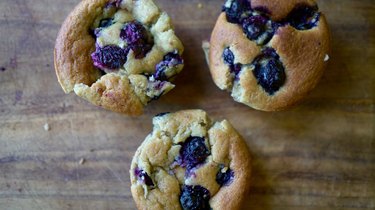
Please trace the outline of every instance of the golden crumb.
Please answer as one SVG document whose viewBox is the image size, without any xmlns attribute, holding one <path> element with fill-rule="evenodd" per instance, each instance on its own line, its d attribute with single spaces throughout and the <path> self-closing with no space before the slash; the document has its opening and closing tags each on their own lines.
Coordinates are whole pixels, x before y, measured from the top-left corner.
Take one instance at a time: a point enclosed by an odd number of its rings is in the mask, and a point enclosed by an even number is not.
<svg viewBox="0 0 375 210">
<path fill-rule="evenodd" d="M 198 9 L 202 9 L 203 8 L 203 4 L 202 3 L 198 3 L 197 6 Z"/>
</svg>

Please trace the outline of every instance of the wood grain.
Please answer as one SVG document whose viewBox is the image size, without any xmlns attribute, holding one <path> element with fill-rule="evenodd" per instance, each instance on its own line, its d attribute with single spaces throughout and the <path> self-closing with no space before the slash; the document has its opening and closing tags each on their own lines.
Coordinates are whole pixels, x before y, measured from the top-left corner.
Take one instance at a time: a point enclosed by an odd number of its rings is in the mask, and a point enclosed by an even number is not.
<svg viewBox="0 0 375 210">
<path fill-rule="evenodd" d="M 12 210 L 31 209 L 135 209 L 130 190 L 128 171 L 133 153 L 150 131 L 152 116 L 160 112 L 194 108 L 203 108 L 215 119 L 227 118 L 245 138 L 253 156 L 253 184 L 245 209 L 317 209 L 321 210 L 336 209 L 375 209 L 375 145 L 374 141 L 375 119 L 374 109 L 375 41 L 375 5 L 373 0 L 319 0 L 320 9 L 325 12 L 331 27 L 333 48 L 329 66 L 321 82 L 303 103 L 288 111 L 269 113 L 256 111 L 234 102 L 228 94 L 216 88 L 210 77 L 201 48 L 201 41 L 208 38 L 221 6 L 222 0 L 158 0 L 159 5 L 172 16 L 178 34 L 186 47 L 186 68 L 176 81 L 177 88 L 165 97 L 147 107 L 145 114 L 138 118 L 125 117 L 93 106 L 72 94 L 65 95 L 57 82 L 53 67 L 53 46 L 60 24 L 79 0 L 0 0 L 0 209 Z M 47 122 L 52 130 L 46 132 L 43 127 Z M 204 4 L 202 9 L 197 8 L 198 3 Z M 78 164 L 83 157 L 85 164 Z"/>
</svg>

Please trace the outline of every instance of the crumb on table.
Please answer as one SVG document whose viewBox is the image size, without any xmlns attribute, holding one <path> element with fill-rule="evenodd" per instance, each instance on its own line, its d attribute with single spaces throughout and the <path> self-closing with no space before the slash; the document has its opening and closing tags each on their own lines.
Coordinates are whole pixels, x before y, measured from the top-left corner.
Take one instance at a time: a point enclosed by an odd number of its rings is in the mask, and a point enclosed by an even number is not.
<svg viewBox="0 0 375 210">
<path fill-rule="evenodd" d="M 84 164 L 86 160 L 83 158 L 81 158 L 79 162 L 80 165 L 83 165 Z"/>
<path fill-rule="evenodd" d="M 202 3 L 198 3 L 197 6 L 198 9 L 202 9 L 203 8 L 203 4 Z"/>
<path fill-rule="evenodd" d="M 45 131 L 49 131 L 51 129 L 48 123 L 45 123 L 44 125 L 44 129 Z"/>
</svg>

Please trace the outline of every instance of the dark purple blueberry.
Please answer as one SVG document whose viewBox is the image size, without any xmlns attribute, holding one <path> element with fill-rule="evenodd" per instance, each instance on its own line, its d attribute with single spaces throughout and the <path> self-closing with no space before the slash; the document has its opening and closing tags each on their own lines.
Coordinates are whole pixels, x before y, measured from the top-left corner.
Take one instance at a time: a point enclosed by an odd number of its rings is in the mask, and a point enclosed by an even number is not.
<svg viewBox="0 0 375 210">
<path fill-rule="evenodd" d="M 126 23 L 120 33 L 120 38 L 125 41 L 126 41 L 128 45 L 135 55 L 135 58 L 140 59 L 144 57 L 151 50 L 153 45 L 152 41 L 151 41 L 146 29 L 141 23 L 135 21 L 131 21 L 133 22 Z"/>
<path fill-rule="evenodd" d="M 227 185 L 231 183 L 234 177 L 234 172 L 230 169 L 228 167 L 226 171 L 222 170 L 226 167 L 223 165 L 221 165 L 219 170 L 216 176 L 216 181 L 220 186 Z"/>
<path fill-rule="evenodd" d="M 156 65 L 155 69 L 156 69 L 154 76 L 156 80 L 160 80 L 163 81 L 167 80 L 174 75 L 166 75 L 166 72 L 168 69 L 176 67 L 178 65 L 183 64 L 183 60 L 179 54 L 177 53 L 169 53 L 164 56 L 163 61 L 162 61 Z"/>
<path fill-rule="evenodd" d="M 123 49 L 117 46 L 113 45 L 109 45 L 102 48 L 97 46 L 96 50 L 91 56 L 95 66 L 101 69 L 111 69 L 113 70 L 118 69 L 124 65 L 126 63 L 128 51 L 127 49 Z"/>
<path fill-rule="evenodd" d="M 227 0 L 225 4 L 224 3 L 222 11 L 226 12 L 227 21 L 231 23 L 240 23 L 241 15 L 245 12 L 251 9 L 250 4 L 251 3 L 247 0 Z"/>
<path fill-rule="evenodd" d="M 234 64 L 234 60 L 235 58 L 233 52 L 228 48 L 230 47 L 228 47 L 224 49 L 223 54 L 224 63 L 228 65 L 232 65 Z"/>
<path fill-rule="evenodd" d="M 256 42 L 259 45 L 263 45 L 267 43 L 273 36 L 275 32 L 279 26 L 279 24 L 270 20 L 270 19 L 263 15 L 256 15 L 254 16 L 250 16 L 244 19 L 242 23 L 242 27 L 244 32 L 248 38 L 249 39 Z"/>
<path fill-rule="evenodd" d="M 253 71 L 253 73 L 258 83 L 268 94 L 272 95 L 279 90 L 281 86 L 285 83 L 286 77 L 283 65 L 279 59 L 279 57 L 275 51 L 275 50 L 270 48 L 266 48 L 262 53 L 262 54 L 256 57 L 253 64 L 254 64 L 255 68 Z"/>
<path fill-rule="evenodd" d="M 231 65 L 230 68 L 231 74 L 232 72 L 235 76 L 236 77 L 237 77 L 239 73 L 240 73 L 242 68 L 242 64 L 238 63 L 237 64 Z"/>
<path fill-rule="evenodd" d="M 235 58 L 233 53 L 228 47 L 226 48 L 225 48 L 222 56 L 225 64 L 229 65 L 230 71 L 236 76 L 240 73 L 242 66 L 242 64 L 238 63 L 234 64 L 234 60 Z"/>
<path fill-rule="evenodd" d="M 148 186 L 153 187 L 154 185 L 154 184 L 150 176 L 144 171 L 138 168 L 136 168 L 134 172 L 136 176 Z"/>
<path fill-rule="evenodd" d="M 130 48 L 134 53 L 135 58 L 137 59 L 141 59 L 145 57 L 148 52 L 152 49 L 152 45 L 147 43 L 141 43 L 139 44 L 134 44 L 129 46 Z"/>
<path fill-rule="evenodd" d="M 113 24 L 113 19 L 111 18 L 104 18 L 106 19 L 102 19 L 99 24 L 99 28 L 104 28 L 108 27 Z"/>
<path fill-rule="evenodd" d="M 1 67 L 0 70 L 0 71 L 4 71 L 2 72 L 6 71 L 6 68 L 5 67 Z"/>
<path fill-rule="evenodd" d="M 182 188 L 182 191 L 180 196 L 180 200 L 181 206 L 183 210 L 209 210 L 211 209 L 209 203 L 210 197 L 210 192 L 205 188 L 199 185 L 192 186 L 188 185 L 184 185 Z"/>
<path fill-rule="evenodd" d="M 287 22 L 289 22 L 291 26 L 299 30 L 307 30 L 312 28 L 316 26 L 318 21 L 319 21 L 320 13 L 318 12 L 318 8 L 315 4 L 315 6 L 311 6 L 305 5 L 302 4 L 295 7 L 290 13 L 287 18 Z"/>
<path fill-rule="evenodd" d="M 243 27 L 244 32 L 250 40 L 254 40 L 267 31 L 266 25 L 268 21 L 268 19 L 260 15 L 255 15 L 257 16 L 251 16 L 245 19 L 244 20 L 242 25 Z"/>
<path fill-rule="evenodd" d="M 127 42 L 128 45 L 137 44 L 138 44 L 141 42 L 145 42 L 143 41 L 147 39 L 147 32 L 146 30 L 141 23 L 134 21 L 132 22 L 126 23 L 120 33 L 120 38 Z"/>
<path fill-rule="evenodd" d="M 182 145 L 182 146 L 180 150 L 180 157 L 182 162 L 181 165 L 186 167 L 188 170 L 192 168 L 205 161 L 207 157 L 208 157 L 210 153 L 205 144 L 205 139 L 201 137 L 189 137 Z"/>
</svg>

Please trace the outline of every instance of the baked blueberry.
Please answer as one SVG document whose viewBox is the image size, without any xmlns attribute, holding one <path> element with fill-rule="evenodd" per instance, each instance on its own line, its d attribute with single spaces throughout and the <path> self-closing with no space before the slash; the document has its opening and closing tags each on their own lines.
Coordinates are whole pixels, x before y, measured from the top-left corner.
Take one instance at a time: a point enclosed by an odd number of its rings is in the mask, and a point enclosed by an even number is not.
<svg viewBox="0 0 375 210">
<path fill-rule="evenodd" d="M 147 34 L 146 30 L 141 23 L 140 23 L 136 21 L 131 21 L 133 22 L 126 23 L 120 33 L 120 38 L 126 41 L 128 45 L 143 43 L 147 41 Z"/>
<path fill-rule="evenodd" d="M 279 58 L 279 57 L 274 50 L 270 48 L 266 48 L 261 55 L 258 56 L 253 63 L 254 67 L 253 73 L 258 83 L 268 94 L 272 95 L 281 88 L 280 87 L 285 83 L 286 77 L 284 67 Z"/>
<path fill-rule="evenodd" d="M 230 71 L 235 77 L 240 73 L 242 66 L 242 64 L 238 63 L 234 64 L 234 60 L 235 58 L 233 53 L 228 47 L 224 49 L 222 57 L 223 57 L 224 61 L 224 63 L 228 65 L 230 69 Z"/>
<path fill-rule="evenodd" d="M 224 63 L 228 65 L 232 65 L 234 64 L 234 60 L 235 58 L 233 52 L 228 48 L 230 47 L 228 47 L 224 49 L 223 55 Z"/>
<path fill-rule="evenodd" d="M 207 157 L 210 153 L 205 143 L 205 139 L 201 137 L 189 137 L 182 145 L 180 152 L 181 165 L 186 166 L 187 169 L 190 169 L 205 161 Z"/>
<path fill-rule="evenodd" d="M 203 187 L 198 185 L 194 186 L 183 185 L 182 189 L 180 199 L 181 206 L 183 210 L 210 210 L 209 199 L 210 201 L 210 192 L 206 189 Z"/>
<path fill-rule="evenodd" d="M 288 21 L 290 25 L 299 30 L 307 30 L 312 28 L 316 26 L 319 20 L 320 14 L 318 11 L 318 7 L 316 6 L 312 6 L 301 4 L 303 5 L 297 5 L 290 13 L 287 18 L 287 23 Z"/>
<path fill-rule="evenodd" d="M 127 59 L 128 51 L 127 49 L 123 49 L 117 46 L 113 45 L 109 45 L 102 48 L 97 46 L 96 50 L 91 56 L 95 66 L 103 70 L 114 70 L 118 69 L 123 66 Z"/>
<path fill-rule="evenodd" d="M 175 53 L 168 53 L 168 54 L 164 56 L 163 61 L 162 61 L 155 66 L 156 70 L 154 76 L 156 80 L 167 80 L 172 77 L 179 72 L 175 71 L 178 69 L 174 68 L 179 65 L 183 64 L 183 60 L 179 54 Z"/>
<path fill-rule="evenodd" d="M 229 168 L 224 166 L 225 165 L 220 165 L 219 171 L 217 173 L 216 178 L 216 182 L 221 186 L 230 184 L 234 178 L 234 172 L 230 169 Z"/>
<path fill-rule="evenodd" d="M 277 23 L 275 23 L 265 16 L 260 14 L 250 16 L 244 19 L 242 23 L 242 27 L 244 32 L 248 38 L 249 39 L 256 42 L 259 45 L 263 45 L 267 43 L 272 37 L 277 29 Z"/>
<path fill-rule="evenodd" d="M 154 184 L 150 176 L 144 171 L 138 168 L 136 168 L 134 172 L 135 174 L 138 178 L 140 180 L 146 184 L 146 185 L 151 187 L 155 185 Z"/>
<path fill-rule="evenodd" d="M 250 9 L 250 4 L 248 0 L 227 0 L 222 9 L 226 14 L 226 15 L 228 22 L 233 23 L 240 23 L 241 19 L 241 15 L 245 12 Z"/>
<path fill-rule="evenodd" d="M 238 64 L 231 65 L 230 68 L 231 73 L 233 73 L 236 80 L 239 73 L 240 73 L 242 68 L 242 64 L 236 63 Z"/>
<path fill-rule="evenodd" d="M 133 51 L 136 59 L 144 58 L 147 53 L 152 49 L 153 43 L 147 32 L 147 31 L 142 24 L 136 21 L 131 21 L 133 22 L 126 23 L 120 33 L 120 38 L 125 41 L 126 41 L 128 45 Z"/>
</svg>

